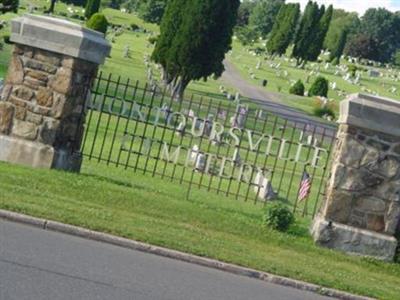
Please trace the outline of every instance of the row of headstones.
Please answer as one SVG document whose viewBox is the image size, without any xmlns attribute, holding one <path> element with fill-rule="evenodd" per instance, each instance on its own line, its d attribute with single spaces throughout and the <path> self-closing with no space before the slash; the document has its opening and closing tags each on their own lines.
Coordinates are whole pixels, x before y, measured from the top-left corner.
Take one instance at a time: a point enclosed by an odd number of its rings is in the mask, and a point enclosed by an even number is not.
<svg viewBox="0 0 400 300">
<path fill-rule="evenodd" d="M 335 71 L 333 75 L 342 77 L 346 81 L 353 85 L 360 86 L 363 91 L 376 95 L 378 95 L 377 91 L 369 90 L 361 84 L 361 72 L 357 70 L 355 77 L 349 72 L 349 66 L 342 64 L 335 66 Z M 387 66 L 388 74 L 385 74 L 373 69 L 368 69 L 368 75 L 373 78 L 382 77 L 398 82 L 399 80 L 400 74 L 393 74 L 395 71 Z M 276 70 L 276 76 L 288 79 L 291 86 L 297 81 L 289 78 L 291 76 L 286 70 L 280 71 L 281 63 L 270 62 L 269 67 Z M 309 83 L 311 76 L 320 76 L 321 67 L 320 63 L 311 63 L 309 68 L 311 69 L 306 78 L 306 82 Z M 332 82 L 330 87 L 337 92 L 340 97 L 346 97 L 347 95 L 346 91 L 339 89 L 336 82 Z M 290 62 L 293 67 L 303 68 L 306 66 L 297 66 L 296 61 L 292 58 L 284 57 L 284 61 Z M 249 66 L 245 65 L 245 69 L 247 69 L 251 79 L 257 79 L 257 78 L 253 71 Z M 398 89 L 394 86 L 391 86 L 387 91 L 393 94 L 397 94 Z M 332 63 L 327 62 L 324 67 L 325 71 L 330 71 L 332 67 Z M 260 70 L 262 66 L 261 60 L 259 58 L 255 69 Z M 355 62 L 353 58 L 349 58 L 351 63 Z M 240 55 L 235 58 L 240 60 L 241 56 Z M 232 55 L 233 51 L 229 54 Z"/>
</svg>

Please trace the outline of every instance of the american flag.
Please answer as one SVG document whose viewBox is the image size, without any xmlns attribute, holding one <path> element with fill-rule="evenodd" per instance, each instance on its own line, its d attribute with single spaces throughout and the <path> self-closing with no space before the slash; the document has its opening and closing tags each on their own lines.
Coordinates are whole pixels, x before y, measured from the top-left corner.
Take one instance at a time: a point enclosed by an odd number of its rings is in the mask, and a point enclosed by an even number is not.
<svg viewBox="0 0 400 300">
<path fill-rule="evenodd" d="M 300 185 L 299 196 L 298 194 L 299 201 L 302 201 L 306 199 L 309 195 L 311 188 L 311 178 L 309 174 L 305 171 L 304 171 Z"/>
</svg>

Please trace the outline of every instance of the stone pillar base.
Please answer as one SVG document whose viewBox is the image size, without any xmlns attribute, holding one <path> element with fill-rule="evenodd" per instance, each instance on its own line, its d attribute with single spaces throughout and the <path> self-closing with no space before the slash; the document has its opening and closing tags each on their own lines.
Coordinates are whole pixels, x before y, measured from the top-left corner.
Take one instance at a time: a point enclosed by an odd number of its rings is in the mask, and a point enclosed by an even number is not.
<svg viewBox="0 0 400 300">
<path fill-rule="evenodd" d="M 329 221 L 324 218 L 319 214 L 315 219 L 312 227 L 311 232 L 317 244 L 329 248 L 343 251 L 350 254 L 373 257 L 374 258 L 387 261 L 393 261 L 398 243 L 396 239 L 393 237 L 367 230 L 357 228 Z"/>
<path fill-rule="evenodd" d="M 81 156 L 78 154 L 69 154 L 65 151 L 61 150 L 56 150 L 51 146 L 39 143 L 21 139 L 12 136 L 0 135 L 0 161 L 23 165 L 38 168 L 48 168 L 46 169 L 54 168 L 69 171 L 80 171 L 82 160 Z"/>
</svg>

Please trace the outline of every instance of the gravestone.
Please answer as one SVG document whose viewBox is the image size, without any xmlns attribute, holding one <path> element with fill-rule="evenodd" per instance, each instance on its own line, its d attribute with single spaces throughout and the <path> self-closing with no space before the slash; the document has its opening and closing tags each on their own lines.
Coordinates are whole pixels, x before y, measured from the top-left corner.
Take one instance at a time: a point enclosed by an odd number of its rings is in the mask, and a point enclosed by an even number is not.
<svg viewBox="0 0 400 300">
<path fill-rule="evenodd" d="M 84 128 L 84 116 L 85 102 L 98 68 L 110 51 L 110 45 L 104 38 L 102 34 L 63 20 L 42 16 L 26 15 L 11 21 L 11 41 L 15 43 L 0 103 L 0 160 L 20 164 L 36 167 L 51 168 L 79 171 L 81 163 L 80 146 Z"/>
<path fill-rule="evenodd" d="M 327 189 L 325 201 L 313 224 L 312 233 L 316 242 L 321 245 L 351 253 L 365 256 L 369 256 L 388 261 L 393 260 L 398 242 L 394 237 L 398 229 L 400 218 L 400 103 L 393 100 L 358 94 L 350 96 L 347 100 L 342 101 L 336 147 L 333 156 L 331 176 Z"/>
</svg>

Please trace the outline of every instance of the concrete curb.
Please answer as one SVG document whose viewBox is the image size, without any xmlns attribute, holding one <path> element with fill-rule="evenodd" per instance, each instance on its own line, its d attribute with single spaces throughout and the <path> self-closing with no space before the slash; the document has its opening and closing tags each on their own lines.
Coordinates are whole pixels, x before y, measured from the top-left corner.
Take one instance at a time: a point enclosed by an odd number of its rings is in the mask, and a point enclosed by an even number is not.
<svg viewBox="0 0 400 300">
<path fill-rule="evenodd" d="M 313 284 L 308 283 L 263 272 L 215 260 L 188 254 L 181 252 L 147 244 L 111 235 L 90 230 L 70 225 L 57 222 L 29 216 L 0 209 L 0 219 L 4 219 L 10 221 L 38 227 L 45 230 L 49 230 L 111 244 L 122 247 L 135 250 L 170 258 L 207 267 L 220 270 L 231 273 L 261 280 L 266 282 L 294 288 L 315 293 L 326 296 L 344 300 L 371 300 L 371 298 L 354 295 L 347 293 Z"/>
</svg>

